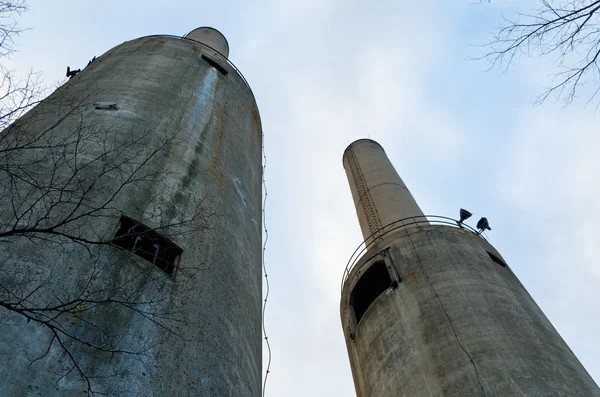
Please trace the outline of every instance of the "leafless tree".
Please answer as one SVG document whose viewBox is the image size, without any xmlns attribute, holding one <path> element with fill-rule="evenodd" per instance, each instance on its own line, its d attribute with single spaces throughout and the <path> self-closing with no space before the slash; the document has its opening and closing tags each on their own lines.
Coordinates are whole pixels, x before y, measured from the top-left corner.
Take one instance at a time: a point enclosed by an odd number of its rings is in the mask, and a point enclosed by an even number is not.
<svg viewBox="0 0 600 397">
<path fill-rule="evenodd" d="M 18 17 L 27 10 L 25 0 L 0 0 L 0 121 L 0 129 L 4 129 L 29 109 L 34 106 L 43 94 L 43 88 L 37 74 L 32 72 L 27 73 L 25 77 L 21 78 L 17 73 L 4 65 L 4 61 L 6 61 L 14 51 L 15 38 L 25 30 L 18 26 Z"/>
<path fill-rule="evenodd" d="M 107 124 L 90 121 L 89 112 L 114 110 L 90 103 L 89 97 L 74 99 L 55 95 L 40 101 L 41 88 L 33 76 L 19 81 L 11 71 L 0 68 L 0 324 L 33 334 L 41 346 L 37 355 L 28 357 L 29 366 L 52 357 L 50 370 L 55 373 L 57 385 L 64 379 L 78 376 L 89 395 L 124 395 L 128 390 L 110 390 L 102 380 L 108 377 L 128 377 L 131 370 L 127 362 L 133 360 L 149 368 L 154 348 L 166 338 L 183 338 L 182 325 L 190 326 L 185 311 L 168 304 L 176 288 L 183 288 L 182 283 L 176 284 L 130 249 L 115 242 L 114 229 L 121 219 L 123 204 L 136 192 L 157 192 L 141 201 L 144 207 L 137 209 L 141 222 L 148 221 L 152 228 L 130 229 L 120 237 L 142 239 L 153 233 L 172 239 L 192 233 L 200 234 L 214 227 L 218 218 L 212 209 L 210 191 L 201 197 L 193 197 L 177 208 L 167 206 L 168 184 L 172 175 L 169 171 L 155 165 L 181 143 L 173 132 L 124 131 Z M 0 59 L 12 51 L 13 38 L 19 31 L 10 17 L 24 10 L 24 2 L 0 0 Z M 187 266 L 178 277 L 192 277 L 194 272 L 203 270 L 201 264 L 196 267 Z M 33 258 L 46 251 L 53 253 L 40 261 Z M 159 333 L 147 333 L 148 328 L 159 329 Z M 110 364 L 99 367 L 93 361 Z M 121 325 L 128 322 L 137 325 L 129 327 Z M 106 224 L 114 225 L 112 230 L 107 229 Z"/>
<path fill-rule="evenodd" d="M 0 0 L 0 56 L 5 57 L 14 51 L 14 42 L 15 36 L 17 36 L 24 30 L 18 27 L 18 17 L 27 10 L 25 0 Z"/>
<path fill-rule="evenodd" d="M 216 219 L 209 194 L 195 198 L 177 213 L 166 213 L 167 204 L 161 192 L 168 190 L 166 184 L 171 175 L 153 164 L 175 146 L 182 144 L 175 136 L 124 131 L 86 122 L 86 108 L 90 104 L 50 103 L 51 98 L 30 112 L 46 111 L 52 115 L 27 115 L 0 132 L 0 251 L 5 258 L 0 262 L 0 319 L 5 324 L 19 326 L 19 317 L 39 326 L 50 336 L 43 354 L 30 360 L 32 365 L 49 354 L 62 355 L 56 368 L 57 382 L 74 371 L 85 381 L 88 392 L 93 394 L 106 392 L 95 384 L 94 379 L 110 376 L 127 376 L 127 369 L 119 369 L 119 356 L 130 356 L 143 363 L 146 355 L 161 339 L 152 338 L 137 329 L 125 332 L 122 327 L 111 327 L 106 318 L 114 322 L 117 313 L 138 323 L 146 322 L 162 329 L 162 336 L 184 337 L 179 331 L 186 320 L 185 313 L 167 306 L 174 287 L 170 280 L 126 247 L 115 244 L 112 231 L 101 225 L 119 223 L 124 200 L 138 191 L 159 192 L 143 201 L 145 207 L 138 210 L 140 221 L 149 221 L 154 228 L 128 231 L 124 237 L 146 238 L 151 231 L 173 240 L 190 233 L 201 233 L 213 227 Z M 37 268 L 6 259 L 14 245 L 25 258 L 28 245 L 38 254 L 45 247 L 56 256 L 64 253 L 64 263 Z M 96 372 L 88 357 L 110 355 L 104 361 L 115 361 L 113 372 Z M 50 117 L 52 121 L 40 129 L 39 120 Z M 187 273 L 203 269 L 186 266 Z M 73 258 L 81 258 L 80 262 L 72 264 Z M 122 269 L 124 263 L 128 263 L 127 270 Z"/>
<path fill-rule="evenodd" d="M 600 22 L 599 17 L 600 1 L 590 0 L 540 0 L 539 8 L 527 13 L 520 13 L 516 18 L 506 18 L 496 32 L 484 46 L 482 58 L 488 60 L 491 67 L 507 68 L 521 55 L 530 56 L 536 54 L 553 60 L 559 70 L 554 74 L 553 83 L 537 98 L 537 104 L 545 101 L 549 96 L 553 96 L 567 104 L 572 102 L 587 83 L 591 85 L 591 91 L 585 93 L 589 101 L 596 103 L 600 89 L 600 69 L 599 65 L 600 47 Z"/>
</svg>

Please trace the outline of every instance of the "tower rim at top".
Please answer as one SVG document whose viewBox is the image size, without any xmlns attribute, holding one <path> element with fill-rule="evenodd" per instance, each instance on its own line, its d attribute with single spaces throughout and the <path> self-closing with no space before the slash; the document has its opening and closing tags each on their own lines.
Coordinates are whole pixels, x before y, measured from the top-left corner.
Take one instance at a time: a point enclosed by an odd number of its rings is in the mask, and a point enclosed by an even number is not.
<svg viewBox="0 0 600 397">
<path fill-rule="evenodd" d="M 385 151 L 382 145 L 376 141 L 372 139 L 368 138 L 361 138 L 354 141 L 348 145 L 344 151 L 342 158 L 342 162 L 343 161 L 346 155 L 346 154 L 351 148 L 360 143 L 367 142 L 372 143 L 380 147 L 385 154 Z"/>
</svg>

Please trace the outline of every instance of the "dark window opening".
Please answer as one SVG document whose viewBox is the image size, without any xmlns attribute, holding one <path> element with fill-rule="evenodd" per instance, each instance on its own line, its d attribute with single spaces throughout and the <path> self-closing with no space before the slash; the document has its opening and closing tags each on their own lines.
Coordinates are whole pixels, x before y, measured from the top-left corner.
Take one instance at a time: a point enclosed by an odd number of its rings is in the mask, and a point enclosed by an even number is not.
<svg viewBox="0 0 600 397">
<path fill-rule="evenodd" d="M 360 321 L 360 320 L 369 307 L 375 300 L 380 295 L 386 290 L 392 286 L 392 282 L 386 265 L 384 261 L 377 261 L 369 267 L 356 284 L 351 294 L 351 302 L 354 309 L 357 325 Z"/>
<path fill-rule="evenodd" d="M 206 62 L 217 70 L 224 75 L 228 75 L 228 71 L 222 66 L 218 63 L 212 59 L 206 56 L 207 55 L 202 55 L 202 59 L 206 61 Z"/>
<path fill-rule="evenodd" d="M 486 251 L 490 258 L 495 262 L 500 265 L 504 267 L 506 267 L 506 263 L 500 258 L 496 255 L 488 251 Z"/>
<path fill-rule="evenodd" d="M 98 110 L 102 110 L 115 111 L 119 110 L 117 106 L 117 104 L 104 104 L 96 103 L 95 105 L 95 109 Z"/>
<path fill-rule="evenodd" d="M 115 235 L 111 243 L 134 253 L 144 259 L 152 263 L 170 275 L 174 275 L 181 254 L 184 251 L 171 241 L 145 225 L 125 216 L 121 216 Z"/>
</svg>

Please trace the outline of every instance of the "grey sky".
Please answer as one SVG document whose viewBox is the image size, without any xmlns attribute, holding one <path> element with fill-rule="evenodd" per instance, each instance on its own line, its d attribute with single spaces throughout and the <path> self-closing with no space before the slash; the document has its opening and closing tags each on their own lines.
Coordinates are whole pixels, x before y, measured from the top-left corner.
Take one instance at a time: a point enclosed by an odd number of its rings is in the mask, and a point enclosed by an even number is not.
<svg viewBox="0 0 600 397">
<path fill-rule="evenodd" d="M 536 59 L 524 59 L 506 72 L 484 72 L 484 63 L 465 60 L 478 54 L 478 47 L 502 16 L 514 12 L 513 6 L 526 10 L 534 1 L 497 1 L 484 5 L 472 5 L 470 0 L 438 2 L 434 8 L 417 2 L 379 1 L 375 3 L 335 0 L 226 2 L 170 1 L 32 1 L 20 24 L 33 29 L 19 37 L 12 65 L 20 70 L 39 70 L 46 85 L 62 81 L 67 65 L 77 68 L 123 41 L 150 34 L 183 34 L 199 26 L 209 25 L 221 30 L 230 42 L 230 58 L 244 74 L 253 89 L 261 112 L 268 161 L 266 175 L 268 188 L 267 223 L 270 235 L 266 258 L 271 290 L 266 322 L 274 358 L 267 388 L 268 396 L 353 396 L 354 392 L 339 319 L 339 291 L 343 268 L 361 237 L 341 161 L 344 148 L 353 140 L 367 136 L 380 142 L 425 213 L 455 217 L 461 206 L 489 219 L 493 230 L 487 235 L 593 377 L 600 382 L 600 345 L 596 336 L 600 323 L 600 269 L 597 258 L 600 206 L 597 176 L 600 172 L 598 114 L 581 100 L 566 108 L 551 101 L 535 108 L 531 103 L 550 81 L 551 65 Z"/>
</svg>

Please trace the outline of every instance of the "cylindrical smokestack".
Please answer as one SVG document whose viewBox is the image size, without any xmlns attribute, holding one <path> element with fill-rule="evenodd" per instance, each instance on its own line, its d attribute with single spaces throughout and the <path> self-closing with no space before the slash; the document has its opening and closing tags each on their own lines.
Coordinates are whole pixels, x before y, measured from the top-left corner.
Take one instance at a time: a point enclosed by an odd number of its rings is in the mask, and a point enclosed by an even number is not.
<svg viewBox="0 0 600 397">
<path fill-rule="evenodd" d="M 343 163 L 349 183 L 356 209 L 363 236 L 365 240 L 377 232 L 383 227 L 393 222 L 410 217 L 423 217 L 423 213 L 408 189 L 392 165 L 381 145 L 371 139 L 360 139 L 349 145 L 343 156 Z"/>
</svg>

